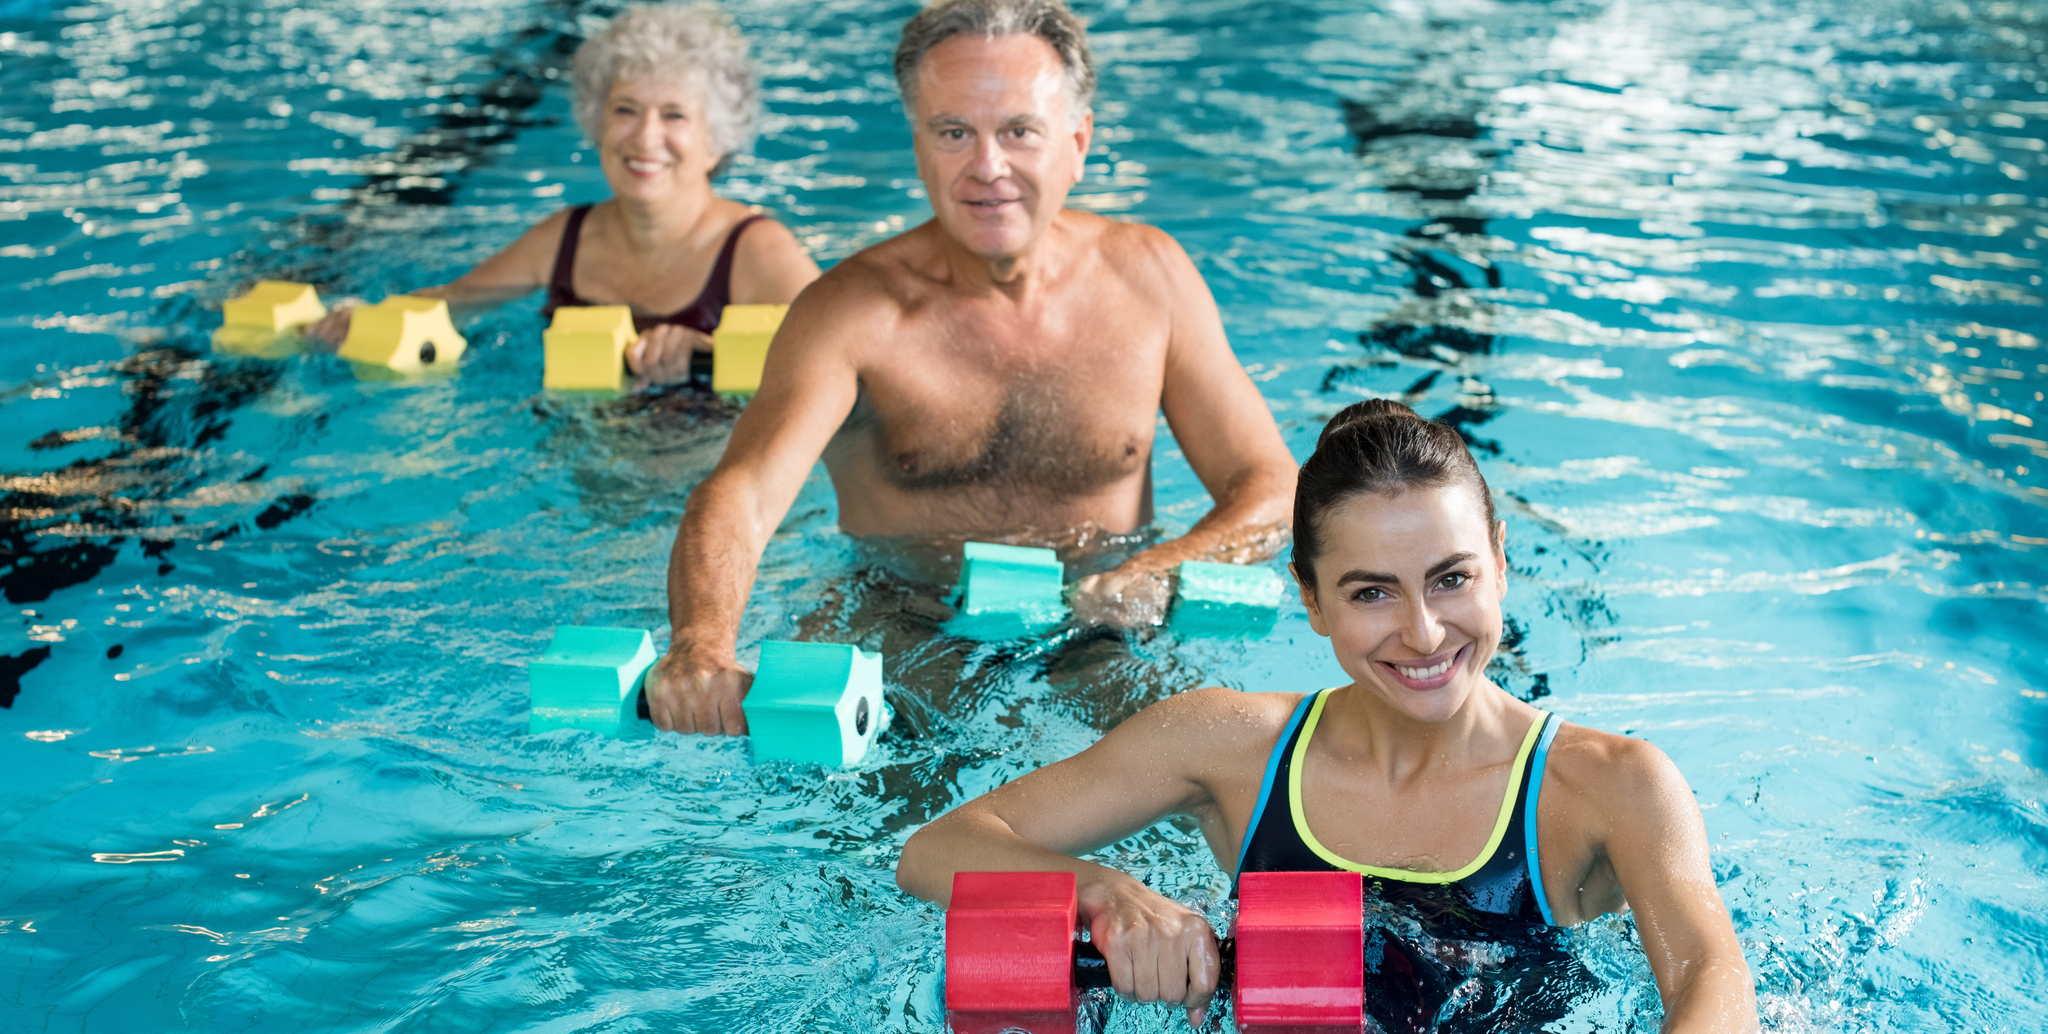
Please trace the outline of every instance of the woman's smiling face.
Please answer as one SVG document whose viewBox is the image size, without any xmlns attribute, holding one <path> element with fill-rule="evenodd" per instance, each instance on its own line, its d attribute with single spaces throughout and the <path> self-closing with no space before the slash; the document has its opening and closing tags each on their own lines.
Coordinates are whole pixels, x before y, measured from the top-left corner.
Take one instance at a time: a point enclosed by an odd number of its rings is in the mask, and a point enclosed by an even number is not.
<svg viewBox="0 0 2048 1034">
<path fill-rule="evenodd" d="M 600 163 L 616 198 L 655 202 L 674 194 L 708 191 L 710 173 L 722 156 L 711 150 L 701 99 L 683 83 L 673 79 L 647 78 L 615 81 L 608 96 L 603 132 L 599 141 Z"/>
<path fill-rule="evenodd" d="M 1439 488 L 1356 495 L 1323 512 L 1318 521 L 1324 551 L 1313 562 L 1317 585 L 1300 587 L 1314 629 L 1331 639 L 1339 663 L 1360 687 L 1417 721 L 1439 722 L 1457 713 L 1475 689 L 1488 684 L 1484 672 L 1501 640 L 1501 602 L 1506 592 L 1503 530 L 1493 534 L 1474 488 L 1463 484 Z"/>
</svg>

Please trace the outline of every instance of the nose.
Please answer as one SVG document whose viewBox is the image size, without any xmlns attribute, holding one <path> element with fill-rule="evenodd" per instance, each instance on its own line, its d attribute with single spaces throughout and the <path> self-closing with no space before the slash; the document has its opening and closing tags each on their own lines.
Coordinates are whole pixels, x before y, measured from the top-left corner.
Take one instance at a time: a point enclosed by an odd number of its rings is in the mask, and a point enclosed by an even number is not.
<svg viewBox="0 0 2048 1034">
<path fill-rule="evenodd" d="M 977 182 L 992 183 L 1007 177 L 1009 170 L 1007 155 L 1001 145 L 998 134 L 982 134 L 977 139 L 973 159 L 967 172 Z"/>
<path fill-rule="evenodd" d="M 1403 645 L 1423 656 L 1434 655 L 1445 639 L 1442 623 L 1424 599 L 1413 599 L 1405 604 L 1401 637 Z"/>
<path fill-rule="evenodd" d="M 638 123 L 635 127 L 635 137 L 644 147 L 653 148 L 661 144 L 664 137 L 660 111 L 649 109 L 640 114 Z"/>
</svg>

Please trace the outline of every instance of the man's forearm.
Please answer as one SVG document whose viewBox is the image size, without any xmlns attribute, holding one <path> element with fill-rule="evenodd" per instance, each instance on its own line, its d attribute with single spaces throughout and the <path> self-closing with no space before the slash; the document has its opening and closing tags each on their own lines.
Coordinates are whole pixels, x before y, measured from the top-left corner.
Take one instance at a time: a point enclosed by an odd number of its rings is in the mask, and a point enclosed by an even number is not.
<svg viewBox="0 0 2048 1034">
<path fill-rule="evenodd" d="M 744 500 L 715 474 L 693 492 L 672 550 L 667 578 L 672 652 L 683 650 L 714 655 L 712 659 L 730 662 L 735 652 L 738 628 L 767 536 L 758 534 L 758 523 Z"/>
<path fill-rule="evenodd" d="M 1219 497 L 1212 509 L 1183 536 L 1154 545 L 1132 557 L 1125 566 L 1164 571 L 1187 559 L 1231 563 L 1253 563 L 1276 555 L 1291 539 L 1291 516 L 1294 488 L 1294 470 L 1279 472 L 1257 472 L 1246 475 Z"/>
</svg>

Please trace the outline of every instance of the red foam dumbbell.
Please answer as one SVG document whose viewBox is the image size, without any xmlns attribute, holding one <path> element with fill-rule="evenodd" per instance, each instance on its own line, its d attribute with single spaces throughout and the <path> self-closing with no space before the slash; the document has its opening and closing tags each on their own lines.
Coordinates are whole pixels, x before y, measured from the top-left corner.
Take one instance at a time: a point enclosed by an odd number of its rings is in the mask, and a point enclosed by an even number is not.
<svg viewBox="0 0 2048 1034">
<path fill-rule="evenodd" d="M 945 996 L 949 1021 L 957 1034 L 990 1034 L 1020 1027 L 1034 1034 L 1073 1034 L 1078 990 L 1072 973 L 1077 910 L 1074 876 L 1068 872 L 962 873 L 956 873 L 944 931 L 947 960 Z"/>
<path fill-rule="evenodd" d="M 1109 986 L 1106 967 L 1094 946 L 1075 940 L 1077 913 L 1074 877 L 1069 873 L 956 873 L 946 924 L 946 1009 L 955 1034 L 996 1034 L 1015 1030 L 1036 1034 L 1074 1034 L 1080 989 Z M 1248 873 L 1241 878 L 1236 936 L 1224 942 L 1224 966 L 1233 968 L 1238 1029 L 1246 1034 L 1360 1034 L 1363 1029 L 1362 879 L 1356 872 Z"/>
<path fill-rule="evenodd" d="M 1362 877 L 1356 872 L 1251 872 L 1240 875 L 1236 947 L 1235 1011 L 1240 1031 L 1264 1034 L 1356 1034 L 1363 1029 L 1363 956 Z"/>
</svg>

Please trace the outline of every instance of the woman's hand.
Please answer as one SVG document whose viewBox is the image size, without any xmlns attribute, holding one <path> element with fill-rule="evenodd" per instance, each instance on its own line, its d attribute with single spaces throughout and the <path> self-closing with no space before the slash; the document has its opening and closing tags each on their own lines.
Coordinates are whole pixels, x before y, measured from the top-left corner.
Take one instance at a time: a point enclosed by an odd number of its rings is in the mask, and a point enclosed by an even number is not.
<svg viewBox="0 0 2048 1034">
<path fill-rule="evenodd" d="M 690 328 L 674 324 L 662 324 L 643 333 L 627 352 L 628 367 L 638 376 L 640 385 L 674 383 L 689 379 L 693 352 L 712 350 L 711 336 Z"/>
<path fill-rule="evenodd" d="M 352 307 L 339 304 L 325 316 L 304 328 L 304 334 L 308 339 L 323 343 L 331 349 L 339 347 L 345 340 L 351 325 Z"/>
<path fill-rule="evenodd" d="M 1190 1027 L 1201 1028 L 1220 977 L 1220 951 L 1213 931 L 1205 918 L 1119 873 L 1105 880 L 1085 882 L 1078 890 L 1079 917 L 1106 961 L 1113 987 L 1120 995 L 1140 1001 L 1176 1002 L 1185 1007 Z"/>
</svg>

